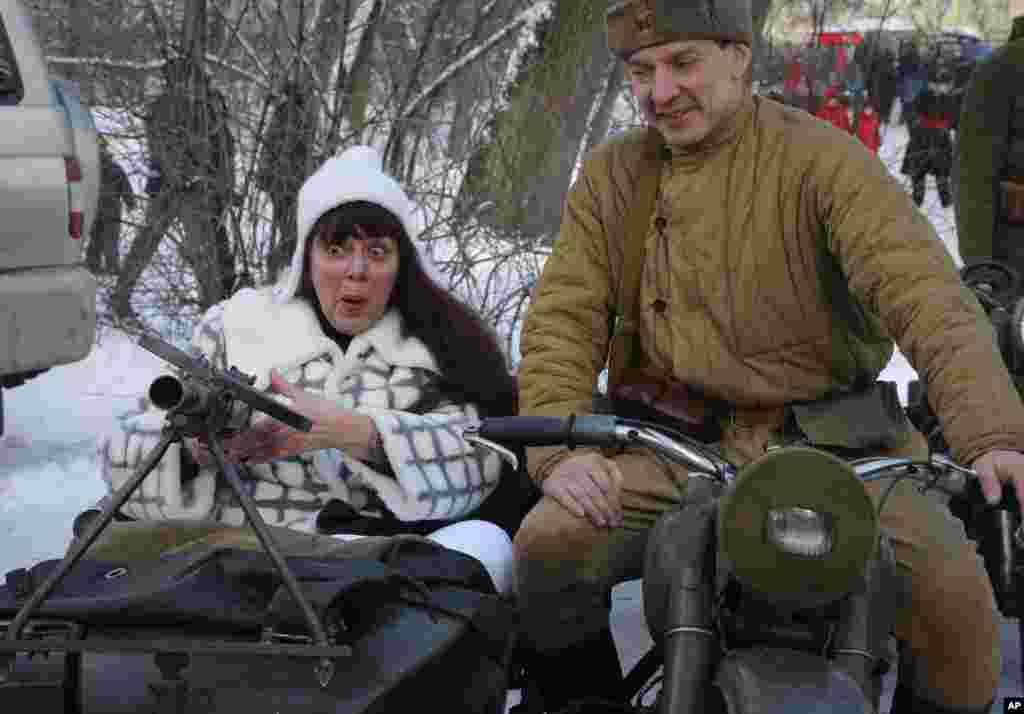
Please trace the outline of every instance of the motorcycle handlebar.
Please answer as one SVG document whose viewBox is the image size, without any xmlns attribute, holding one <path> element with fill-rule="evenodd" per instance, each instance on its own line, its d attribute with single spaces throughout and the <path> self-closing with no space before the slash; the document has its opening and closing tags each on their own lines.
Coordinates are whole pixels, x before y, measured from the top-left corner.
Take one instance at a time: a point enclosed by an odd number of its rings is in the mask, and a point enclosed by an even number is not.
<svg viewBox="0 0 1024 714">
<path fill-rule="evenodd" d="M 645 446 L 676 462 L 703 472 L 715 473 L 724 481 L 729 481 L 737 472 L 736 467 L 710 449 L 658 425 L 607 415 L 575 415 L 570 417 L 548 417 L 526 416 L 485 418 L 466 431 L 483 440 L 511 446 L 591 446 L 606 447 L 630 445 Z M 902 475 L 922 481 L 951 495 L 960 495 L 969 487 L 977 488 L 976 472 L 960 465 L 940 454 L 933 454 L 928 463 L 891 457 L 875 457 L 856 460 L 853 464 L 859 477 L 866 480 L 896 475 Z M 920 467 L 931 469 L 932 475 L 918 473 Z"/>
<path fill-rule="evenodd" d="M 585 414 L 566 417 L 541 417 L 525 416 L 485 418 L 465 432 L 486 441 L 513 446 L 547 446 L 564 445 L 574 448 L 581 446 L 611 447 L 637 444 L 648 447 L 676 462 L 700 471 L 717 473 L 724 481 L 735 475 L 736 469 L 731 463 L 694 441 L 687 442 L 685 435 L 670 432 L 653 424 L 606 415 Z"/>
<path fill-rule="evenodd" d="M 500 443 L 521 446 L 544 446 L 567 445 L 571 448 L 578 446 L 614 446 L 620 443 L 616 430 L 618 425 L 616 417 L 609 415 L 575 415 L 568 417 L 538 417 L 534 416 L 496 417 L 482 419 L 475 432 L 482 438 Z"/>
<path fill-rule="evenodd" d="M 736 467 L 710 449 L 657 425 L 606 415 L 576 415 L 572 417 L 499 417 L 482 419 L 478 424 L 467 428 L 465 433 L 473 435 L 473 441 L 500 451 L 499 443 L 514 446 L 610 446 L 639 445 L 647 447 L 676 462 L 707 474 L 715 474 L 721 482 L 729 483 L 737 474 Z M 873 457 L 855 460 L 852 464 L 859 478 L 866 481 L 890 477 L 908 477 L 953 496 L 961 496 L 968 492 L 971 501 L 984 502 L 976 471 L 958 464 L 942 454 L 931 454 L 928 462 L 889 457 Z M 1019 548 L 1024 548 L 1024 526 L 1015 529 L 1008 520 L 1002 527 L 1003 550 L 1007 552 L 1011 541 Z M 1019 514 L 1011 487 L 1004 486 L 1004 501 L 1013 502 L 1006 510 Z"/>
</svg>

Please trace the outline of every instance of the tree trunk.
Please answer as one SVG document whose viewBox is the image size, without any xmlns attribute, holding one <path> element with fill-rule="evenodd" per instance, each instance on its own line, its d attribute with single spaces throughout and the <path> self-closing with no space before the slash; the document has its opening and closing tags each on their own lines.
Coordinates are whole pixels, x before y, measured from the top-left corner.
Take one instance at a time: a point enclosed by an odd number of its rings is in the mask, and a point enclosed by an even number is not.
<svg viewBox="0 0 1024 714">
<path fill-rule="evenodd" d="M 348 119 L 350 125 L 354 132 L 359 133 L 365 128 L 366 114 L 369 98 L 371 62 L 372 51 L 383 4 L 383 0 L 372 0 L 373 4 L 361 33 L 355 57 L 348 74 L 348 87 L 345 96 L 348 101 L 343 101 L 341 114 Z"/>
<path fill-rule="evenodd" d="M 123 320 L 134 320 L 130 299 L 137 282 L 155 254 L 167 228 L 176 220 L 180 220 L 184 236 L 181 252 L 197 283 L 201 308 L 205 310 L 231 294 L 236 278 L 235 259 L 230 233 L 224 226 L 234 189 L 234 142 L 227 125 L 227 107 L 221 95 L 212 88 L 206 70 L 206 0 L 185 0 L 180 33 L 183 56 L 174 60 L 167 69 L 167 85 L 162 96 L 152 104 L 147 123 L 147 141 L 150 157 L 160 165 L 161 185 L 151 202 L 147 230 L 137 237 L 118 277 L 113 303 L 115 314 Z M 162 213 L 172 209 L 170 216 Z"/>
<path fill-rule="evenodd" d="M 544 244 L 553 242 L 560 225 L 564 197 L 581 154 L 581 149 L 589 140 L 602 141 L 605 133 L 588 132 L 596 104 L 600 105 L 607 97 L 605 91 L 613 64 L 604 33 L 600 31 L 591 31 L 582 45 L 583 53 L 574 63 L 578 69 L 574 92 L 570 93 L 568 107 L 559 106 L 562 97 L 555 94 L 552 103 L 556 111 L 561 111 L 561 125 L 557 142 L 547 149 L 553 153 L 551 166 L 554 170 L 540 173 L 536 181 L 525 182 L 527 205 L 531 205 L 523 225 L 528 235 L 540 237 Z M 578 1 L 592 6 L 591 0 L 561 0 L 558 4 L 559 20 L 566 28 L 585 18 L 594 27 L 603 27 L 603 13 L 582 13 Z M 563 46 L 554 48 L 557 57 L 551 58 L 564 69 L 567 60 L 581 49 Z M 605 116 L 605 132 L 609 119 Z"/>
<path fill-rule="evenodd" d="M 396 105 L 399 111 L 406 106 L 413 94 L 420 86 L 419 78 L 424 68 L 424 63 L 427 52 L 435 42 L 435 35 L 438 23 L 448 2 L 444 0 L 435 0 L 427 15 L 424 25 L 424 29 L 417 43 L 418 50 L 414 59 L 407 71 L 404 88 Z M 383 158 L 393 176 L 399 177 L 409 169 L 405 166 L 405 144 L 410 133 L 416 133 L 413 126 L 422 122 L 413 122 L 408 118 L 399 118 L 392 126 Z M 429 104 L 422 113 L 429 114 Z"/>
<path fill-rule="evenodd" d="M 756 64 L 761 62 L 765 54 L 765 49 L 764 28 L 771 9 L 772 0 L 752 0 L 753 36 L 754 41 L 752 61 Z"/>
<path fill-rule="evenodd" d="M 205 66 L 206 31 L 207 23 L 206 0 L 184 0 L 185 4 L 182 31 L 182 44 L 185 49 L 185 53 L 197 67 Z"/>
<path fill-rule="evenodd" d="M 602 124 L 606 129 L 609 116 L 598 109 L 595 122 L 591 121 L 595 102 L 611 101 L 605 93 L 607 72 L 613 66 L 603 30 L 605 10 L 590 0 L 559 0 L 553 6 L 552 15 L 537 28 L 541 35 L 534 57 L 527 59 L 510 91 L 509 105 L 492 121 L 491 141 L 477 151 L 459 199 L 461 216 L 473 212 L 471 205 L 494 205 L 494 209 L 476 217 L 525 243 L 552 241 L 560 223 L 562 203 L 582 147 L 603 139 Z"/>
<path fill-rule="evenodd" d="M 624 64 L 616 58 L 612 57 L 605 71 L 606 81 L 601 95 L 598 99 L 599 103 L 591 125 L 588 130 L 582 154 L 588 153 L 606 138 L 609 130 L 613 111 L 618 98 L 623 90 L 623 82 L 625 73 Z"/>
</svg>

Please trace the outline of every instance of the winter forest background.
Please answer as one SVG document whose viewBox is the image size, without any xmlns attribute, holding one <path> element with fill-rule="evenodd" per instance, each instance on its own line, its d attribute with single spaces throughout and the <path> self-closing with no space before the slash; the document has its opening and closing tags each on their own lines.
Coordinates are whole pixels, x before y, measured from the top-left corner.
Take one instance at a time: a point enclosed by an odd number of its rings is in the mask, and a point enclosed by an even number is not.
<svg viewBox="0 0 1024 714">
<path fill-rule="evenodd" d="M 582 155 L 609 134 L 639 121 L 622 70 L 604 45 L 602 0 L 45 0 L 27 0 L 54 75 L 77 80 L 103 134 L 109 159 L 90 261 L 101 282 L 100 339 L 114 326 L 131 334 L 153 328 L 174 341 L 186 340 L 202 311 L 242 286 L 271 282 L 289 261 L 295 233 L 295 196 L 302 181 L 328 157 L 355 143 L 372 143 L 420 207 L 421 238 L 451 286 L 495 325 L 515 363 L 515 330 L 527 306 L 529 290 L 556 236 L 563 197 Z M 757 40 L 755 77 L 763 87 L 781 83 L 783 45 L 798 41 L 792 28 L 816 31 L 857 19 L 884 24 L 909 20 L 922 35 L 949 26 L 950 18 L 999 43 L 1006 36 L 1008 0 L 797 0 L 753 0 Z M 951 224 L 935 226 L 941 233 L 955 230 Z"/>
</svg>

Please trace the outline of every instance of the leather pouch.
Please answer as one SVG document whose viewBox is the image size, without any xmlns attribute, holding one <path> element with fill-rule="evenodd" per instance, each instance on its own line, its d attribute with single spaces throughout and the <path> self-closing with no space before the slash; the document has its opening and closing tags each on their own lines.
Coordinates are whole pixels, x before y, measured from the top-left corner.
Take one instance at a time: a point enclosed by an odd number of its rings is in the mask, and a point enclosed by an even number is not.
<svg viewBox="0 0 1024 714">
<path fill-rule="evenodd" d="M 717 418 L 716 402 L 705 398 L 687 385 L 677 382 L 660 380 L 643 374 L 637 369 L 627 373 L 628 381 L 613 388 L 609 396 L 604 402 L 604 411 L 613 413 L 620 417 L 654 422 L 681 432 L 704 442 L 716 441 L 721 438 L 720 424 Z"/>
<path fill-rule="evenodd" d="M 893 448 L 905 444 L 911 437 L 911 427 L 899 401 L 897 388 L 894 382 L 876 381 L 867 389 L 811 402 L 793 403 L 787 407 L 787 420 L 792 422 L 803 437 L 813 446 L 829 449 L 864 451 Z"/>
</svg>

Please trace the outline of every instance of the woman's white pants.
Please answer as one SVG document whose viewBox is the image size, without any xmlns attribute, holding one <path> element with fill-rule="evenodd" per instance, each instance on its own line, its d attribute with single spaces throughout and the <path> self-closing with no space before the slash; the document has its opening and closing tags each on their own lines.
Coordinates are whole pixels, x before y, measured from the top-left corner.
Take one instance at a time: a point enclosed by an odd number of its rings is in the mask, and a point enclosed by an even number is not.
<svg viewBox="0 0 1024 714">
<path fill-rule="evenodd" d="M 491 522 L 480 520 L 465 520 L 446 526 L 426 536 L 430 540 L 450 549 L 469 555 L 479 561 L 488 572 L 499 594 L 506 595 L 512 592 L 514 580 L 514 561 L 512 541 L 504 530 Z M 365 536 L 346 534 L 338 534 L 331 537 L 347 540 L 357 539 Z"/>
</svg>

